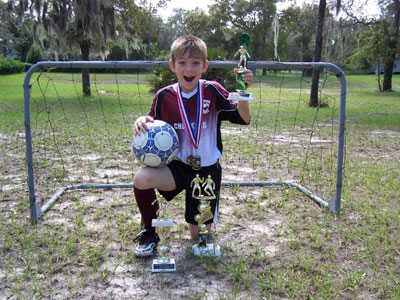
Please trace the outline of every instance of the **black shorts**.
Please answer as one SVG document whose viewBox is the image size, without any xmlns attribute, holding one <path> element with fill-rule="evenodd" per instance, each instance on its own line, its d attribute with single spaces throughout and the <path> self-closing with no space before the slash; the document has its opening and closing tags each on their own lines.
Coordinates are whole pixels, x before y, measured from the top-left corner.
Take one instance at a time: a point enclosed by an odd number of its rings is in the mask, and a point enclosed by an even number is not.
<svg viewBox="0 0 400 300">
<path fill-rule="evenodd" d="M 219 198 L 222 172 L 219 162 L 207 167 L 203 167 L 199 170 L 195 171 L 192 167 L 178 160 L 173 160 L 168 166 L 174 178 L 176 186 L 176 190 L 172 191 L 159 191 L 161 195 L 169 201 L 171 200 L 183 190 L 186 190 L 185 205 L 185 220 L 191 224 L 198 225 L 194 218 L 196 214 L 199 214 L 198 208 L 199 200 L 192 197 L 192 190 L 191 183 L 197 174 L 202 178 L 207 179 L 208 175 L 210 175 L 215 184 L 215 188 L 214 192 L 217 199 L 210 200 L 211 210 L 213 214 L 213 219 L 206 221 L 205 224 L 216 222 L 218 215 Z"/>
</svg>

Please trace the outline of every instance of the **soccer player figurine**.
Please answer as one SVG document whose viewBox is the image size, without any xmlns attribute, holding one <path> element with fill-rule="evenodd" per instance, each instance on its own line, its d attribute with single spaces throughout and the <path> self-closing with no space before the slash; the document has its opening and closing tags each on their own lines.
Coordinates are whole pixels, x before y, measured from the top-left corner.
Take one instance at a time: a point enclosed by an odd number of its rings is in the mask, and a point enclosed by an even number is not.
<svg viewBox="0 0 400 300">
<path fill-rule="evenodd" d="M 216 185 L 209 174 L 205 182 L 204 178 L 200 178 L 198 173 L 191 183 L 196 182 L 200 186 L 196 187 L 200 190 L 198 196 L 194 195 L 192 197 L 199 200 L 198 210 L 200 214 L 195 215 L 195 220 L 198 224 L 198 232 L 199 240 L 198 244 L 193 245 L 192 248 L 194 255 L 198 256 L 219 257 L 221 255 L 220 246 L 216 245 L 213 243 L 207 243 L 207 232 L 208 234 L 207 226 L 205 223 L 213 218 L 213 214 L 211 210 L 210 201 L 216 198 L 214 191 Z M 208 195 L 203 195 L 201 192 L 201 188 L 200 184 L 203 182 L 204 192 Z"/>
<path fill-rule="evenodd" d="M 243 69 L 247 68 L 247 59 L 251 57 L 250 56 L 246 49 L 245 49 L 243 45 L 241 45 L 239 50 L 235 53 L 235 55 L 236 57 L 239 53 L 239 57 L 240 59 L 238 65 L 239 70 L 243 70 Z"/>
<path fill-rule="evenodd" d="M 212 179 L 210 175 L 208 175 L 208 176 L 204 183 L 203 182 L 204 191 L 207 195 L 212 196 L 215 198 L 215 192 L 214 194 L 215 187 L 215 183 Z"/>
<path fill-rule="evenodd" d="M 201 195 L 201 184 L 204 180 L 202 177 L 201 179 L 197 173 L 196 176 L 191 182 L 190 187 L 193 187 L 192 192 L 192 197 L 196 197 L 195 196 L 196 191 L 198 191 L 198 197 L 202 196 Z"/>
<path fill-rule="evenodd" d="M 244 72 L 247 68 L 247 62 L 250 57 L 250 55 L 248 51 L 245 47 L 246 46 L 241 45 L 239 49 L 235 54 L 235 57 L 239 56 L 237 75 L 236 82 L 237 80 L 237 88 L 236 92 L 230 93 L 229 94 L 228 99 L 230 100 L 245 101 L 249 101 L 253 100 L 253 94 L 246 91 L 246 85 L 244 80 L 243 79 L 243 74 Z"/>
<path fill-rule="evenodd" d="M 175 260 L 168 257 L 170 250 L 168 243 L 168 239 L 171 227 L 172 227 L 173 223 L 172 219 L 168 219 L 167 210 L 167 201 L 163 196 L 159 197 L 152 203 L 153 205 L 158 201 L 159 208 L 157 211 L 157 219 L 152 219 L 152 226 L 156 228 L 156 232 L 160 239 L 157 248 L 160 257 L 153 259 L 152 268 L 152 273 L 169 272 L 176 272 L 176 267 Z"/>
</svg>

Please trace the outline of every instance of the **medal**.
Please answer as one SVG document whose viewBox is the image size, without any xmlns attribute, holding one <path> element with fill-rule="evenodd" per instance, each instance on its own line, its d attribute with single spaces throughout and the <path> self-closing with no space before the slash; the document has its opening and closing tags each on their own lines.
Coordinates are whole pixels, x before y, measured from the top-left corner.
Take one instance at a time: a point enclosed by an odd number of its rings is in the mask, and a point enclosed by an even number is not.
<svg viewBox="0 0 400 300">
<path fill-rule="evenodd" d="M 196 171 L 201 169 L 201 160 L 200 156 L 191 155 L 187 157 L 187 164 L 191 166 L 193 170 L 195 170 Z"/>
<path fill-rule="evenodd" d="M 196 149 L 198 149 L 200 141 L 203 118 L 203 112 L 202 114 L 204 100 L 203 95 L 202 85 L 199 80 L 198 86 L 197 97 L 197 108 L 196 119 L 193 127 L 191 126 L 188 114 L 185 107 L 182 94 L 178 82 L 176 91 L 177 95 L 178 105 L 182 121 L 184 124 L 187 132 L 190 138 L 192 146 Z"/>
</svg>

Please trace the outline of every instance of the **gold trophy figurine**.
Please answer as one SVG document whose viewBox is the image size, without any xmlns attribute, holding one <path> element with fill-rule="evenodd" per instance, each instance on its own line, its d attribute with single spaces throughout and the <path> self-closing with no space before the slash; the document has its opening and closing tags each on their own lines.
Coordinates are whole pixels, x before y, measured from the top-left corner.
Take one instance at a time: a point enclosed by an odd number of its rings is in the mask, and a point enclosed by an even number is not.
<svg viewBox="0 0 400 300">
<path fill-rule="evenodd" d="M 214 191 L 215 189 L 215 182 L 212 180 L 211 175 L 208 175 L 207 179 L 203 182 L 204 191 L 207 195 L 212 196 L 215 198 L 216 198 Z"/>
<path fill-rule="evenodd" d="M 170 232 L 170 230 L 173 225 L 172 219 L 168 218 L 167 211 L 167 200 L 163 197 L 158 197 L 152 204 L 158 203 L 159 207 L 157 211 L 157 219 L 152 219 L 152 226 L 156 228 L 156 232 L 159 236 L 160 240 L 158 244 L 157 249 L 159 256 L 158 258 L 153 259 L 152 268 L 152 273 L 169 272 L 176 272 L 176 267 L 175 260 L 168 257 L 170 250 L 168 243 L 168 239 Z"/>
<path fill-rule="evenodd" d="M 243 33 L 240 39 L 241 44 L 239 50 L 235 53 L 235 57 L 239 57 L 237 77 L 236 79 L 237 83 L 237 88 L 236 92 L 229 93 L 228 99 L 230 100 L 245 101 L 249 101 L 253 100 L 253 94 L 246 91 L 246 84 L 243 78 L 243 74 L 247 67 L 247 62 L 250 56 L 248 49 L 249 45 L 249 38 L 248 34 Z"/>
<path fill-rule="evenodd" d="M 201 184 L 203 183 L 204 179 L 199 177 L 199 176 L 197 173 L 196 176 L 191 182 L 190 187 L 192 187 L 192 197 L 195 197 L 196 191 L 198 192 L 198 196 L 201 196 Z"/>
<path fill-rule="evenodd" d="M 208 179 L 200 178 L 198 173 L 191 183 L 191 187 L 194 184 L 192 196 L 200 201 L 198 208 L 199 214 L 195 215 L 195 220 L 198 224 L 199 243 L 192 246 L 192 248 L 194 255 L 198 256 L 219 257 L 221 254 L 220 247 L 212 243 L 207 243 L 207 232 L 208 234 L 207 226 L 205 223 L 213 218 L 213 214 L 211 210 L 210 200 L 217 199 L 214 192 L 215 188 L 215 184 L 210 175 L 206 178 Z M 201 187 L 204 187 L 203 191 L 208 195 L 203 195 Z M 200 192 L 196 195 L 195 193 L 195 189 Z"/>
</svg>

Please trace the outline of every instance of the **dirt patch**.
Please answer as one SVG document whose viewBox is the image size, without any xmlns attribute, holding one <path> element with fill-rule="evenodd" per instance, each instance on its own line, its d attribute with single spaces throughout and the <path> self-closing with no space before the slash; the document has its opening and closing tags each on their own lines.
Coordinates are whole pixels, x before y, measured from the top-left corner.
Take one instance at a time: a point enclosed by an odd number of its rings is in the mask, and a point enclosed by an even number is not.
<svg viewBox="0 0 400 300">
<path fill-rule="evenodd" d="M 196 241 L 191 240 L 183 215 L 184 201 L 183 193 L 170 203 L 171 214 L 174 222 L 170 238 L 171 254 L 177 264 L 177 272 L 172 274 L 151 274 L 151 259 L 137 259 L 133 254 L 135 235 L 140 231 L 140 217 L 131 189 L 73 190 L 66 193 L 44 216 L 37 227 L 31 226 L 29 219 L 29 206 L 23 155 L 20 151 L 23 141 L 15 142 L 15 135 L 2 134 L 3 147 L 0 163 L 2 174 L 2 187 L 0 195 L 0 209 L 5 212 L 0 219 L 3 231 L 0 241 L 2 260 L 0 264 L 0 297 L 6 299 L 29 298 L 33 295 L 38 298 L 68 299 L 261 299 L 269 295 L 274 299 L 294 298 L 287 292 L 299 279 L 308 289 L 315 278 L 319 280 L 314 287 L 324 285 L 323 278 L 338 287 L 343 282 L 349 286 L 339 295 L 350 300 L 355 295 L 347 290 L 360 291 L 354 284 L 371 280 L 361 275 L 368 272 L 367 262 L 356 260 L 362 253 L 352 253 L 365 246 L 358 244 L 361 237 L 352 233 L 366 217 L 356 209 L 352 209 L 353 199 L 347 194 L 343 197 L 344 219 L 335 220 L 306 196 L 296 190 L 285 187 L 222 187 L 219 220 L 215 227 L 214 239 L 221 246 L 222 254 L 221 259 L 201 259 L 192 255 L 191 248 Z M 78 160 L 68 157 L 74 171 L 82 171 L 92 182 L 130 182 L 137 166 L 135 162 L 126 159 L 127 152 L 112 152 L 109 158 L 89 151 Z M 283 152 L 283 159 L 270 162 L 260 153 L 261 161 L 238 159 L 234 148 L 228 147 L 223 162 L 223 181 L 238 181 L 259 180 L 264 169 L 268 167 L 268 176 L 278 181 L 284 175 L 287 162 L 294 163 L 286 158 L 287 153 Z M 359 166 L 381 159 L 382 154 L 393 157 L 400 149 L 399 142 L 392 142 L 400 135 L 396 132 L 375 131 L 371 137 L 367 134 L 359 141 L 352 139 L 347 144 L 355 151 L 351 151 L 351 161 L 360 160 Z M 58 178 L 62 169 L 52 173 L 43 164 L 41 170 L 45 177 L 46 189 L 38 188 L 38 195 L 50 193 L 69 181 Z M 272 141 L 278 145 L 286 145 L 282 148 L 292 151 L 310 136 L 298 134 L 293 138 L 280 133 Z M 368 186 L 357 186 L 351 193 L 370 198 Z M 363 286 L 364 290 L 358 294 L 380 298 L 375 291 Z M 319 137 L 313 144 L 325 144 L 331 142 Z M 240 134 L 241 130 L 225 130 L 228 135 Z M 400 262 L 398 254 L 391 260 L 385 258 L 393 264 Z M 377 143 L 374 136 L 387 136 Z M 376 214 L 372 222 L 378 222 L 381 214 Z M 273 153 L 279 153 L 281 148 L 275 147 Z M 42 205 L 45 199 L 39 196 L 38 200 Z M 395 228 L 388 228 L 386 232 L 395 232 Z M 396 201 L 390 197 L 394 210 Z M 367 270 L 358 272 L 356 266 Z M 80 168 L 82 161 L 88 168 Z M 391 178 L 382 178 L 382 184 Z M 345 227 L 341 222 L 349 222 Z M 343 275 L 344 270 L 350 275 Z"/>
</svg>

